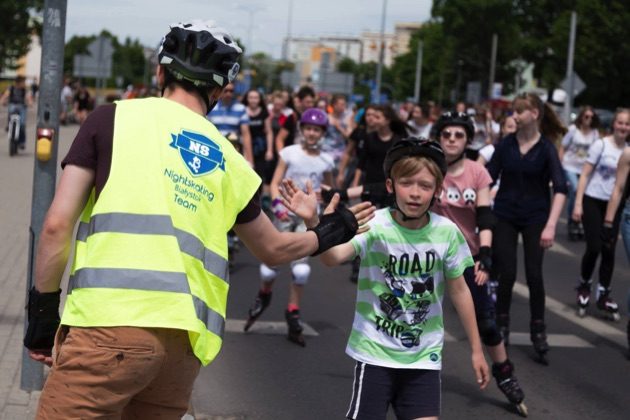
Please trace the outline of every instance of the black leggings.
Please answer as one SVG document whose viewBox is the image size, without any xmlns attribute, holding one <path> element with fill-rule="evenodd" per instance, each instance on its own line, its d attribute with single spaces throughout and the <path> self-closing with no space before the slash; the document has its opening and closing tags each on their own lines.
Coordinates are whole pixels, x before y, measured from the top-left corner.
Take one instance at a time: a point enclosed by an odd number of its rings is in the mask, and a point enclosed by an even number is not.
<svg viewBox="0 0 630 420">
<path fill-rule="evenodd" d="M 618 235 L 620 222 L 619 211 L 615 216 L 613 227 L 615 243 L 612 247 L 606 247 L 602 246 L 601 236 L 600 236 L 608 202 L 603 200 L 597 199 L 584 195 L 583 200 L 583 212 L 582 221 L 584 228 L 586 243 L 586 249 L 581 262 L 581 277 L 585 280 L 590 280 L 594 271 L 598 256 L 601 254 L 601 258 L 599 270 L 599 284 L 606 288 L 610 287 L 615 261 L 615 251 L 616 239 Z"/>
<path fill-rule="evenodd" d="M 507 221 L 499 219 L 494 230 L 493 239 L 493 252 L 498 282 L 497 302 L 496 307 L 497 316 L 509 315 L 511 303 L 513 286 L 516 280 L 517 266 L 517 254 L 518 234 L 522 234 L 524 250 L 525 273 L 530 296 L 530 312 L 531 320 L 544 320 L 545 298 L 542 269 L 544 250 L 540 245 L 540 238 L 545 224 L 534 224 L 525 226 L 515 225 Z"/>
</svg>

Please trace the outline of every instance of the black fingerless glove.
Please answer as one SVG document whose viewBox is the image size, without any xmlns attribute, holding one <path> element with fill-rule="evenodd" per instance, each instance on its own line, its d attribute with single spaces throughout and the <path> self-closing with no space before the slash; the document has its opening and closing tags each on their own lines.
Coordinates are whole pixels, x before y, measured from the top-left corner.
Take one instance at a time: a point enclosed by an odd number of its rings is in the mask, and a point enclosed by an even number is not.
<svg viewBox="0 0 630 420">
<path fill-rule="evenodd" d="M 320 217 L 320 223 L 315 227 L 311 229 L 317 236 L 319 245 L 317 251 L 311 255 L 316 256 L 334 246 L 348 242 L 356 233 L 358 229 L 358 222 L 354 214 L 344 206 L 339 206 L 333 213 L 324 215 Z"/>
<path fill-rule="evenodd" d="M 24 346 L 30 350 L 36 350 L 51 351 L 53 347 L 55 335 L 60 323 L 59 308 L 61 291 L 46 293 L 40 293 L 33 287 L 29 292 L 29 297 L 27 309 L 28 325 L 24 340 Z"/>
<path fill-rule="evenodd" d="M 488 246 L 481 246 L 479 252 L 478 257 L 479 265 L 479 269 L 484 271 L 490 275 L 492 268 L 492 249 Z"/>
<path fill-rule="evenodd" d="M 332 199 L 335 193 L 339 193 L 341 202 L 346 202 L 348 201 L 348 197 L 347 190 L 343 189 L 327 189 L 329 190 L 322 189 L 321 192 L 322 199 L 325 203 L 329 203 Z"/>
</svg>

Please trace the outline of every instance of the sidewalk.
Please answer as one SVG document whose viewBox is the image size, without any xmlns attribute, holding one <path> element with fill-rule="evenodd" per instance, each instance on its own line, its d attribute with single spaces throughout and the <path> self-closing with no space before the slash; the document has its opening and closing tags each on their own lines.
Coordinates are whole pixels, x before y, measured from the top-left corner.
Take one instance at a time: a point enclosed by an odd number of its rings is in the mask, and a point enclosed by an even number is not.
<svg viewBox="0 0 630 420">
<path fill-rule="evenodd" d="M 0 295 L 0 420 L 29 420 L 34 418 L 40 392 L 36 391 L 30 393 L 20 390 L 20 381 L 22 358 L 22 347 L 27 273 L 29 229 L 30 224 L 34 151 L 34 134 L 37 117 L 34 108 L 30 108 L 27 120 L 27 145 L 26 150 L 10 158 L 4 132 L 0 133 Z M 62 127 L 60 134 L 59 157 L 65 156 L 69 145 L 78 130 L 78 125 Z M 6 115 L 0 111 L 1 116 Z"/>
</svg>

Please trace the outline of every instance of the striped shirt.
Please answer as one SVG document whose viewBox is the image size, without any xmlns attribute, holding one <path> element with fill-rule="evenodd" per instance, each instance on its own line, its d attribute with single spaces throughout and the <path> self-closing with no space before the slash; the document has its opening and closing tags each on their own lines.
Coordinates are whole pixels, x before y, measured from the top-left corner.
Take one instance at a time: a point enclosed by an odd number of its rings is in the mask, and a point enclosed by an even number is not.
<svg viewBox="0 0 630 420">
<path fill-rule="evenodd" d="M 454 223 L 444 217 L 431 212 L 429 224 L 420 229 L 408 229 L 401 226 L 393 219 L 390 208 L 377 211 L 368 231 L 353 238 L 351 242 L 357 255 L 361 258 L 354 323 L 345 352 L 357 361 L 388 368 L 441 369 L 441 357 L 444 335 L 442 303 L 446 281 L 460 277 L 466 268 L 473 265 L 471 254 L 463 235 Z"/>
<path fill-rule="evenodd" d="M 247 114 L 245 105 L 235 101 L 228 105 L 226 105 L 221 101 L 219 101 L 211 112 L 206 116 L 215 126 L 222 135 L 227 137 L 229 133 L 234 133 L 240 136 L 240 125 L 249 125 L 249 118 Z"/>
</svg>

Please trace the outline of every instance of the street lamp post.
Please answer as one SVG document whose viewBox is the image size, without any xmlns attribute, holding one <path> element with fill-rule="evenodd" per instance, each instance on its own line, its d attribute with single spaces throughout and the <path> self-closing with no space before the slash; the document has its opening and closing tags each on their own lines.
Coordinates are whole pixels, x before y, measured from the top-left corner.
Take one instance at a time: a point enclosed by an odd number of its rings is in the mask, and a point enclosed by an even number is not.
<svg viewBox="0 0 630 420">
<path fill-rule="evenodd" d="M 381 23 L 379 47 L 379 59 L 377 67 L 376 84 L 375 92 L 376 94 L 375 102 L 380 104 L 381 94 L 382 70 L 383 66 L 385 45 L 384 36 L 386 17 L 387 0 L 383 0 L 382 14 L 381 19 Z"/>
</svg>

